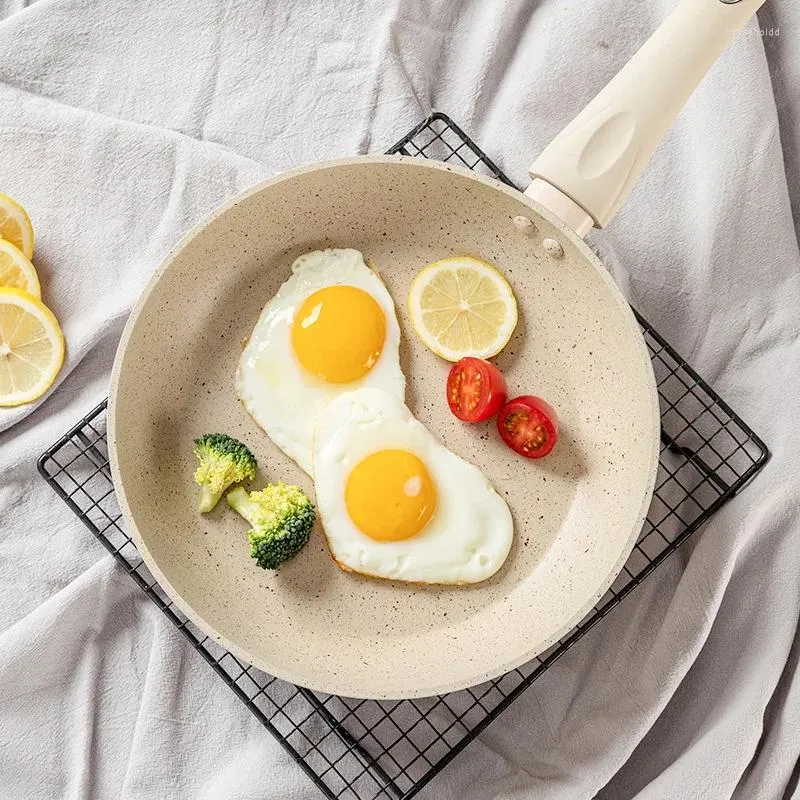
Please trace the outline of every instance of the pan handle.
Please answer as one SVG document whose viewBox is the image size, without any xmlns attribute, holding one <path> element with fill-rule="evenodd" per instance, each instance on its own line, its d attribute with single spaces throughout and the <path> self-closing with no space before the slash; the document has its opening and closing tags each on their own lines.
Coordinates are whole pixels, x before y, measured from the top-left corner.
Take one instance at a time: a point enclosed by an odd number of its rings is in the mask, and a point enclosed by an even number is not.
<svg viewBox="0 0 800 800">
<path fill-rule="evenodd" d="M 545 149 L 528 170 L 533 182 L 525 193 L 555 214 L 582 236 L 593 226 L 602 228 L 613 218 L 626 199 L 657 146 L 687 100 L 708 70 L 765 0 L 682 0 L 677 7 L 627 64 L 588 105 Z"/>
</svg>

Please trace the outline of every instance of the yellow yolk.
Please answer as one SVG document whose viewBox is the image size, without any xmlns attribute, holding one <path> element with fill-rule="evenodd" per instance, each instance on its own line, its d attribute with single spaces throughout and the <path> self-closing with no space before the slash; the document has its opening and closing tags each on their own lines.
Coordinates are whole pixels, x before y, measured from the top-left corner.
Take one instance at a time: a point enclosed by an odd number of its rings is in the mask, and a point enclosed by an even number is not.
<svg viewBox="0 0 800 800">
<path fill-rule="evenodd" d="M 433 515 L 436 505 L 436 488 L 425 465 L 416 455 L 404 450 L 383 450 L 374 453 L 362 460 L 353 470 L 348 478 L 345 490 L 345 501 L 350 518 L 361 532 L 373 539 L 381 541 L 397 541 L 409 538 L 421 532 Z"/>
<path fill-rule="evenodd" d="M 383 348 L 386 332 L 386 320 L 382 308 L 370 294 L 354 286 L 336 285 L 318 290 L 305 299 L 295 315 L 291 330 L 292 347 L 299 362 L 308 372 L 325 381 L 338 384 L 350 383 L 366 375 L 377 361 Z"/>
</svg>

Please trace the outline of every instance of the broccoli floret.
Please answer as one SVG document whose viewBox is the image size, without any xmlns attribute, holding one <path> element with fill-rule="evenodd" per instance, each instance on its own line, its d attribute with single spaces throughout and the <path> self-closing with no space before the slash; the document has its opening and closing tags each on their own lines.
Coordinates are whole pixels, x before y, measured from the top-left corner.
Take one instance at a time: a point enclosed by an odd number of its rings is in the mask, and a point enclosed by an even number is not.
<svg viewBox="0 0 800 800">
<path fill-rule="evenodd" d="M 210 511 L 215 507 L 225 490 L 232 485 L 255 477 L 257 463 L 254 455 L 243 443 L 225 434 L 215 433 L 202 436 L 194 441 L 194 452 L 200 462 L 193 478 L 201 488 L 199 510 L 204 513 Z"/>
<path fill-rule="evenodd" d="M 264 569 L 274 569 L 297 554 L 307 544 L 316 516 L 315 507 L 299 487 L 279 483 L 268 485 L 264 490 L 248 492 L 240 486 L 228 493 L 226 498 L 229 505 L 249 522 L 252 528 L 248 533 L 251 557 Z"/>
</svg>

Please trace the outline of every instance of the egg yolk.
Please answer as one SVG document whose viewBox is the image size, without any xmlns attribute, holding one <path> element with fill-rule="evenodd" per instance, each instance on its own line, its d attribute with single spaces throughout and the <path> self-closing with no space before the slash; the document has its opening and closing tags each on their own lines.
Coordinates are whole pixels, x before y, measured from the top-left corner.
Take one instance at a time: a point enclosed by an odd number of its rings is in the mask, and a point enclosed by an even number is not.
<svg viewBox="0 0 800 800">
<path fill-rule="evenodd" d="M 353 382 L 367 374 L 377 361 L 383 348 L 386 331 L 386 322 L 383 310 L 370 294 L 353 286 L 337 285 L 323 288 L 308 296 L 297 310 L 291 327 L 291 341 L 296 358 L 307 371 L 327 382 L 341 384 Z"/>
<path fill-rule="evenodd" d="M 379 450 L 364 459 L 351 471 L 345 489 L 346 507 L 353 522 L 361 532 L 373 539 L 381 541 L 398 541 L 414 536 L 424 529 L 435 511 L 437 499 L 436 488 L 424 463 L 415 455 L 406 450 Z"/>
</svg>

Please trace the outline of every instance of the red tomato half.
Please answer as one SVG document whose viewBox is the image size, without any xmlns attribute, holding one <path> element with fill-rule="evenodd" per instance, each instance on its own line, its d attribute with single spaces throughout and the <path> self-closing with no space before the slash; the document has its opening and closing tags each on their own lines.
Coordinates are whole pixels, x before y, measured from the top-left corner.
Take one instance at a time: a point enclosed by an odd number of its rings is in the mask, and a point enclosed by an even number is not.
<svg viewBox="0 0 800 800">
<path fill-rule="evenodd" d="M 496 414 L 506 401 L 507 393 L 506 381 L 500 370 L 487 361 L 472 357 L 464 357 L 451 368 L 447 382 L 447 400 L 451 411 L 460 420 L 472 423 L 487 420 Z"/>
<path fill-rule="evenodd" d="M 502 409 L 497 419 L 497 428 L 504 442 L 517 453 L 525 457 L 534 459 L 544 457 L 552 451 L 558 438 L 558 425 L 557 416 L 553 408 L 538 396 L 520 396 L 509 401 Z"/>
</svg>

